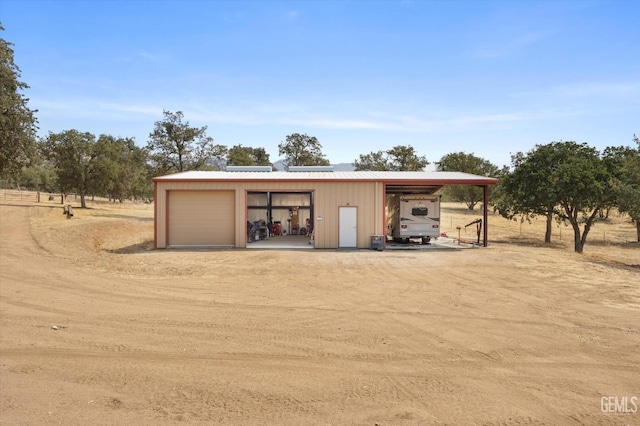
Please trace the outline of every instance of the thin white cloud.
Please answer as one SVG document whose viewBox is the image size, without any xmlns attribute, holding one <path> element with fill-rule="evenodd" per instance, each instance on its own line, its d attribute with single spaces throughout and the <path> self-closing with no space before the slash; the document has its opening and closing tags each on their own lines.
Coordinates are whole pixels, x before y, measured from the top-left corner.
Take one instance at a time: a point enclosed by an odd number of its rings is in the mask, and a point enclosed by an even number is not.
<svg viewBox="0 0 640 426">
<path fill-rule="evenodd" d="M 68 117 L 72 119 L 76 117 L 102 119 L 112 119 L 135 120 L 143 118 L 161 116 L 162 112 L 162 107 L 151 105 L 108 103 L 89 98 L 68 98 L 64 100 L 53 99 L 32 98 L 33 105 L 38 109 L 38 115 L 53 117 Z"/>
<path fill-rule="evenodd" d="M 631 81 L 627 82 L 591 82 L 571 84 L 555 87 L 550 90 L 560 96 L 581 97 L 634 97 L 640 95 L 640 81 Z"/>
<path fill-rule="evenodd" d="M 400 124 L 399 128 L 406 132 L 425 133 L 429 133 L 453 131 L 477 131 L 491 129 L 501 129 L 513 127 L 523 123 L 528 123 L 572 114 L 571 112 L 545 109 L 540 111 L 525 111 L 486 113 L 469 113 L 456 111 L 452 111 L 436 118 L 432 118 L 427 115 L 423 116 L 408 116 L 397 118 Z"/>
<path fill-rule="evenodd" d="M 400 124 L 389 122 L 358 119 L 317 118 L 309 118 L 307 119 L 287 119 L 281 120 L 280 124 L 287 124 L 322 128 L 329 129 L 360 130 L 371 130 L 394 131 L 406 131 Z"/>
<path fill-rule="evenodd" d="M 139 50 L 141 51 L 129 52 L 124 52 L 119 56 L 112 58 L 112 62 L 121 64 L 123 63 L 128 64 L 141 62 L 150 63 L 165 62 L 169 59 L 166 55 L 153 53 L 145 50 Z"/>
<path fill-rule="evenodd" d="M 138 51 L 138 56 L 142 58 L 147 60 L 154 61 L 158 59 L 159 58 L 155 55 L 149 52 L 145 51 L 140 51 L 139 53 Z"/>
<path fill-rule="evenodd" d="M 498 41 L 489 42 L 484 45 L 477 48 L 474 53 L 476 57 L 489 59 L 507 56 L 517 53 L 526 48 L 550 37 L 554 33 L 551 31 L 539 31 L 537 32 L 530 32 L 510 37 L 506 36 Z"/>
<path fill-rule="evenodd" d="M 531 100 L 532 99 L 537 99 L 547 104 L 575 104 L 576 100 L 595 102 L 599 105 L 604 108 L 605 101 L 613 101 L 632 100 L 640 98 L 640 81 L 628 80 L 630 81 L 591 81 L 570 83 L 552 86 L 531 91 L 518 92 L 513 94 L 515 98 Z"/>
<path fill-rule="evenodd" d="M 97 104 L 98 108 L 96 112 L 100 115 L 100 112 L 119 113 L 126 116 L 129 116 L 133 115 L 137 117 L 144 116 L 152 117 L 159 116 L 162 114 L 163 109 L 157 105 L 126 104 L 101 102 Z"/>
<path fill-rule="evenodd" d="M 161 119 L 163 110 L 184 111 L 186 121 L 199 126 L 231 125 L 255 128 L 259 126 L 284 126 L 333 130 L 357 130 L 387 132 L 427 134 L 446 131 L 475 131 L 510 128 L 521 124 L 579 114 L 575 110 L 548 109 L 533 111 L 518 111 L 479 113 L 455 111 L 441 112 L 436 116 L 431 113 L 396 114 L 382 111 L 369 112 L 362 110 L 356 113 L 328 112 L 323 106 L 303 108 L 294 103 L 235 105 L 204 105 L 200 103 L 172 102 L 182 106 L 177 109 L 161 102 L 151 103 L 104 102 L 86 98 L 68 99 L 63 102 L 38 99 L 34 99 L 34 106 L 39 109 L 40 113 L 49 117 L 68 118 L 71 123 L 74 117 L 91 118 L 96 120 L 152 123 Z"/>
</svg>

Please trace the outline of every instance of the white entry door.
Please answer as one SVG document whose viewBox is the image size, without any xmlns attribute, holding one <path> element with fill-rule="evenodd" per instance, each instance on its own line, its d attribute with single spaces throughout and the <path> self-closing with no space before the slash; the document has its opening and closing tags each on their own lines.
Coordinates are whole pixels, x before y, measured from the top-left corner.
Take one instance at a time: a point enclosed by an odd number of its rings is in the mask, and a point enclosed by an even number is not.
<svg viewBox="0 0 640 426">
<path fill-rule="evenodd" d="M 357 247 L 357 207 L 339 207 L 339 247 Z"/>
</svg>

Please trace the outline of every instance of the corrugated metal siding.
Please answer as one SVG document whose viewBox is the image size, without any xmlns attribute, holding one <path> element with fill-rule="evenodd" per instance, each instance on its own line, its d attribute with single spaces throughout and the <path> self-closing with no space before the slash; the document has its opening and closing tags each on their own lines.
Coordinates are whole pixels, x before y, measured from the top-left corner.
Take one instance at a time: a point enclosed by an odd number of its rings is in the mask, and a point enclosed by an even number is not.
<svg viewBox="0 0 640 426">
<path fill-rule="evenodd" d="M 370 244 L 370 235 L 383 233 L 382 222 L 379 218 L 382 211 L 381 195 L 376 195 L 376 183 L 321 183 L 317 185 L 314 210 L 316 218 L 320 216 L 324 219 L 320 222 L 316 221 L 316 248 L 337 248 L 339 244 L 339 206 L 346 206 L 358 207 L 357 227 L 358 225 L 357 238 L 359 248 L 368 248 Z"/>
<path fill-rule="evenodd" d="M 166 223 L 167 219 L 167 190 L 235 190 L 235 239 L 237 247 L 246 247 L 246 192 L 252 191 L 314 192 L 315 248 L 337 248 L 339 236 L 338 231 L 339 206 L 358 206 L 358 248 L 369 248 L 371 234 L 384 234 L 383 215 L 383 184 L 378 182 L 292 182 L 288 181 L 274 182 L 168 182 L 156 181 L 157 188 L 156 201 L 156 226 L 157 248 L 167 247 Z M 318 216 L 322 217 L 322 221 L 315 220 Z"/>
<path fill-rule="evenodd" d="M 171 190 L 168 196 L 168 246 L 235 246 L 235 191 L 211 191 Z"/>
</svg>

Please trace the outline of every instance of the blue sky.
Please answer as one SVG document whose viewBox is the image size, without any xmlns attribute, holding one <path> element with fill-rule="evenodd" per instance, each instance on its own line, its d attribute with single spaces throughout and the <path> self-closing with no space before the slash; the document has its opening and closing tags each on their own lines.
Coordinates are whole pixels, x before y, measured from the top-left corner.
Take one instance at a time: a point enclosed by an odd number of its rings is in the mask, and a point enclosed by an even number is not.
<svg viewBox="0 0 640 426">
<path fill-rule="evenodd" d="M 90 1 L 0 0 L 0 20 L 5 28 L 0 37 L 14 44 L 15 60 L 29 89 L 26 94 L 39 119 L 40 135 L 70 129 L 135 138 L 139 146 L 145 145 L 156 121 L 161 120 L 163 110 L 182 111 L 192 126 L 208 126 L 208 134 L 219 144 L 265 147 L 274 162 L 279 158 L 277 146 L 290 133 L 304 133 L 317 137 L 331 163 L 351 162 L 361 154 L 400 145 L 411 145 L 433 163 L 449 152 L 474 153 L 499 165 L 510 164 L 510 154 L 552 141 L 575 140 L 600 148 L 632 144 L 632 135 L 640 132 L 640 1 L 297 1 L 210 1 L 94 0 Z"/>
</svg>

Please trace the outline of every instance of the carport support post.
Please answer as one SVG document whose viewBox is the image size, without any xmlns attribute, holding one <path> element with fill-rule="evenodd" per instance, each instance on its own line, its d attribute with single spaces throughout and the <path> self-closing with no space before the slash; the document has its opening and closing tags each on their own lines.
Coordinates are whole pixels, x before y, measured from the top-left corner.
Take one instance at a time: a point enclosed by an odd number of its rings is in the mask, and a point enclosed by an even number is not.
<svg viewBox="0 0 640 426">
<path fill-rule="evenodd" d="M 273 225 L 272 218 L 273 218 L 272 213 L 272 194 L 269 190 L 267 193 L 267 225 L 268 227 L 270 222 L 271 224 L 271 229 L 273 229 Z M 270 232 L 269 229 L 268 232 Z M 271 237 L 271 235 L 268 236 Z"/>
<path fill-rule="evenodd" d="M 483 221 L 484 225 L 483 230 L 483 246 L 486 247 L 488 246 L 488 185 L 483 185 Z"/>
</svg>

